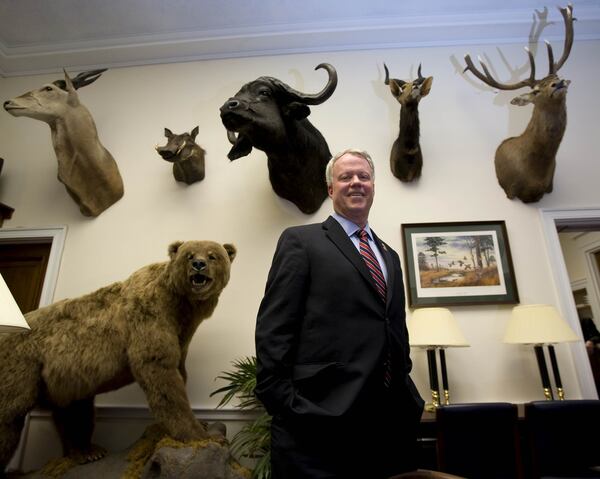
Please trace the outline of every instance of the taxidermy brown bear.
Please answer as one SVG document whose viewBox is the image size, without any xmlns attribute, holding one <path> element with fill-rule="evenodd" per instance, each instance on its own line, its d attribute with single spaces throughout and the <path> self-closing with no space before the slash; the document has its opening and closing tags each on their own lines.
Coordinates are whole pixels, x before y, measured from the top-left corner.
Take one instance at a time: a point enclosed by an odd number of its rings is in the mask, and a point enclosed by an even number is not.
<svg viewBox="0 0 600 479">
<path fill-rule="evenodd" d="M 0 342 L 0 476 L 15 450 L 26 415 L 35 405 L 50 408 L 61 439 L 65 455 L 81 463 L 100 459 L 105 453 L 104 449 L 91 443 L 94 421 L 94 396 L 137 381 L 145 393 L 153 415 L 172 437 L 181 441 L 196 440 L 208 437 L 208 433 L 192 412 L 185 387 L 185 361 L 189 343 L 199 323 L 213 313 L 220 294 L 230 278 L 230 265 L 236 254 L 236 248 L 230 244 L 221 245 L 211 241 L 189 241 L 170 244 L 169 251 L 170 261 L 148 265 L 132 274 L 129 278 L 75 299 L 67 299 L 26 314 L 31 331 L 6 335 Z"/>
</svg>

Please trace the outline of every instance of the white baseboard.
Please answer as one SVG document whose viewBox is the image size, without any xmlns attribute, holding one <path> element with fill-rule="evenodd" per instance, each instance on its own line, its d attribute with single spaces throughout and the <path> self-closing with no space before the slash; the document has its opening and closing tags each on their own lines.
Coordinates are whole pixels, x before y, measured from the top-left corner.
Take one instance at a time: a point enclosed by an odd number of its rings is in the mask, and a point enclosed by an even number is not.
<svg viewBox="0 0 600 479">
<path fill-rule="evenodd" d="M 137 440 L 148 426 L 155 421 L 148 407 L 97 406 L 96 411 L 96 421 L 93 442 L 106 448 L 109 452 L 116 452 L 127 448 Z M 30 413 L 28 427 L 24 434 L 21 446 L 10 463 L 9 469 L 28 471 L 39 469 L 51 459 L 58 457 L 62 454 L 60 441 L 53 424 L 51 411 L 35 409 Z M 246 411 L 233 408 L 221 409 L 199 408 L 193 408 L 193 412 L 198 419 L 209 423 L 222 422 L 227 428 L 227 436 L 229 440 L 246 422 L 255 418 L 260 413 L 256 411 Z"/>
</svg>

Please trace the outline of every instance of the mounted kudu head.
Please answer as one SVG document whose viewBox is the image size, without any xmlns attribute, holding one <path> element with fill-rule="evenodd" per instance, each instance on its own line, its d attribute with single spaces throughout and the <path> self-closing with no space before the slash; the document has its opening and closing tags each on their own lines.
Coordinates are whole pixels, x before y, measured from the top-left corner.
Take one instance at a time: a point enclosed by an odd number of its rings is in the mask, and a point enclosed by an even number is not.
<svg viewBox="0 0 600 479">
<path fill-rule="evenodd" d="M 50 126 L 53 145 L 58 162 L 58 178 L 65 186 L 69 194 L 79 206 L 82 214 L 86 216 L 97 216 L 121 198 L 124 192 L 122 179 L 115 161 L 112 156 L 99 141 L 94 120 L 85 106 L 81 104 L 76 90 L 95 81 L 106 70 L 94 70 L 81 73 L 72 79 L 64 71 L 64 78 L 42 86 L 4 103 L 4 107 L 11 115 L 28 117 L 45 122 Z"/>
<path fill-rule="evenodd" d="M 504 140 L 496 150 L 495 163 L 497 178 L 509 199 L 516 197 L 527 203 L 539 201 L 545 193 L 550 193 L 553 188 L 553 177 L 556 163 L 555 157 L 566 127 L 566 97 L 569 81 L 558 77 L 557 72 L 565 63 L 570 53 L 574 38 L 572 4 L 564 8 L 559 8 L 565 24 L 565 36 L 563 53 L 558 62 L 554 62 L 553 50 L 550 43 L 546 42 L 549 62 L 549 72 L 544 78 L 536 80 L 535 60 L 530 50 L 526 48 L 530 65 L 530 75 L 527 79 L 510 84 L 501 83 L 494 79 L 485 63 L 479 59 L 483 71 L 478 70 L 471 60 L 470 55 L 465 55 L 466 66 L 465 71 L 469 71 L 486 84 L 500 90 L 513 90 L 524 87 L 529 87 L 530 91 L 514 98 L 510 103 L 520 106 L 530 104 L 534 106 L 532 116 L 525 130 L 521 135 Z"/>
<path fill-rule="evenodd" d="M 413 181 L 421 175 L 423 161 L 419 138 L 420 134 L 420 125 L 418 107 L 421 98 L 429 94 L 434 77 L 422 77 L 420 64 L 418 68 L 418 78 L 412 81 L 405 81 L 398 79 L 390 79 L 387 67 L 384 63 L 385 75 L 385 84 L 389 86 L 392 94 L 401 105 L 399 135 L 393 144 L 390 156 L 390 164 L 391 170 L 395 177 L 405 182 Z"/>
<path fill-rule="evenodd" d="M 196 144 L 195 139 L 200 129 L 196 126 L 190 133 L 175 134 L 168 128 L 164 128 L 164 134 L 168 141 L 165 146 L 157 146 L 156 150 L 161 157 L 166 161 L 173 163 L 173 175 L 176 181 L 184 182 L 189 185 L 195 182 L 203 180 L 205 176 L 205 151 L 200 146 Z"/>
</svg>

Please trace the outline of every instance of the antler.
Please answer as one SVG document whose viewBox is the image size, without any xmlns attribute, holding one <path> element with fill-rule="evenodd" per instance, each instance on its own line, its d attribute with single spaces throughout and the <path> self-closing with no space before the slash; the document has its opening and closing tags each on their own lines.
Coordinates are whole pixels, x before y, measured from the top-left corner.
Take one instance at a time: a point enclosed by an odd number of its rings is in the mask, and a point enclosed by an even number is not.
<svg viewBox="0 0 600 479">
<path fill-rule="evenodd" d="M 535 13 L 532 14 L 532 23 L 528 38 L 528 46 L 534 58 L 536 58 L 538 47 L 540 37 L 543 31 L 552 22 L 548 22 L 548 8 L 544 7 L 541 11 L 535 9 Z M 520 67 L 513 68 L 504 55 L 501 49 L 497 47 L 496 49 L 505 67 L 509 72 L 512 79 L 516 80 L 522 77 L 523 75 L 529 67 L 529 62 L 528 60 Z"/>
<path fill-rule="evenodd" d="M 482 59 L 479 56 L 478 59 L 483 70 L 483 73 L 476 68 L 469 54 L 466 54 L 464 58 L 467 65 L 463 71 L 463 72 L 470 71 L 478 78 L 485 83 L 495 88 L 502 90 L 514 90 L 526 86 L 533 87 L 536 81 L 535 78 L 535 63 L 533 55 L 527 46 L 525 49 L 528 55 L 531 69 L 529 78 L 512 84 L 507 84 L 501 83 L 494 79 Z"/>
<path fill-rule="evenodd" d="M 471 59 L 470 55 L 466 54 L 464 58 L 466 66 L 463 72 L 469 71 L 483 82 L 495 88 L 502 90 L 514 90 L 526 86 L 533 87 L 537 82 L 535 79 L 535 61 L 532 53 L 528 47 L 524 47 L 529 57 L 530 69 L 531 69 L 529 78 L 512 84 L 507 84 L 501 83 L 494 79 L 485 63 L 478 57 L 483 72 L 479 71 Z M 573 21 L 575 20 L 572 15 L 573 7 L 570 3 L 566 8 L 559 8 L 564 20 L 566 32 L 565 35 L 564 50 L 562 56 L 558 62 L 554 64 L 554 57 L 551 45 L 546 40 L 549 62 L 549 75 L 554 74 L 560 69 L 567 59 L 570 53 L 573 42 L 574 35 L 573 30 Z"/>
<path fill-rule="evenodd" d="M 557 63 L 554 63 L 554 58 L 552 48 L 549 42 L 546 41 L 549 61 L 549 74 L 555 74 L 563 65 L 566 61 L 570 53 L 574 38 L 573 22 L 576 20 L 573 16 L 573 5 L 569 4 L 566 8 L 559 8 L 565 24 L 565 37 L 563 53 L 560 59 Z"/>
</svg>

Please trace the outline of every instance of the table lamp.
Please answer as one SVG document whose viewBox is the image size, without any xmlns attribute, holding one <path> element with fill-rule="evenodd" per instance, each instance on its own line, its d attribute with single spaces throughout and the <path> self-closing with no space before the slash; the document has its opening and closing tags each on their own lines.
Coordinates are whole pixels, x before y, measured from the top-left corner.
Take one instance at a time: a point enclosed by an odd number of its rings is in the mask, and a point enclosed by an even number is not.
<svg viewBox="0 0 600 479">
<path fill-rule="evenodd" d="M 469 346 L 456 321 L 451 312 L 445 308 L 433 307 L 416 309 L 407 323 L 410 346 L 419 347 L 427 350 L 430 386 L 432 398 L 432 404 L 425 407 L 429 410 L 433 410 L 440 405 L 439 388 L 436 355 L 436 349 L 439 353 L 444 401 L 446 405 L 450 403 L 448 379 L 445 356 L 445 349 L 449 347 L 465 347 Z"/>
<path fill-rule="evenodd" d="M 0 333 L 8 333 L 30 328 L 25 319 L 12 295 L 1 274 L 0 275 Z"/>
<path fill-rule="evenodd" d="M 564 394 L 554 347 L 555 343 L 576 341 L 580 339 L 560 315 L 554 306 L 542 304 L 532 304 L 530 305 L 520 305 L 513 308 L 511 317 L 508 323 L 504 339 L 504 343 L 533 345 L 535 352 L 542 383 L 545 399 L 550 400 L 554 399 L 544 354 L 543 345 L 547 346 L 551 362 L 558 398 L 564 400 Z"/>
</svg>

